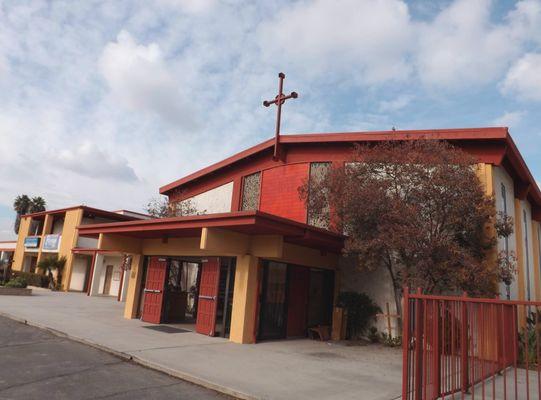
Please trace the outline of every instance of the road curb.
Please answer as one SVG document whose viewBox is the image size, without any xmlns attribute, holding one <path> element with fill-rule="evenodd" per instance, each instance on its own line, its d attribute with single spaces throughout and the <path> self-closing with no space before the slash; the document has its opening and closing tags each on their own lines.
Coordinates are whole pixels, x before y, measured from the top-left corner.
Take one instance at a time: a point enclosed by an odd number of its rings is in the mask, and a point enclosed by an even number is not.
<svg viewBox="0 0 541 400">
<path fill-rule="evenodd" d="M 23 324 L 35 327 L 48 332 L 56 336 L 64 338 L 92 347 L 110 354 L 127 362 L 131 362 L 146 368 L 160 372 L 210 390 L 241 400 L 265 400 L 262 398 L 256 397 L 219 384 L 214 383 L 205 379 L 194 376 L 190 374 L 167 367 L 158 363 L 152 362 L 130 354 L 125 352 L 118 351 L 94 342 L 83 339 L 41 324 L 18 317 L 11 314 L 0 311 L 0 316 L 10 319 Z"/>
</svg>

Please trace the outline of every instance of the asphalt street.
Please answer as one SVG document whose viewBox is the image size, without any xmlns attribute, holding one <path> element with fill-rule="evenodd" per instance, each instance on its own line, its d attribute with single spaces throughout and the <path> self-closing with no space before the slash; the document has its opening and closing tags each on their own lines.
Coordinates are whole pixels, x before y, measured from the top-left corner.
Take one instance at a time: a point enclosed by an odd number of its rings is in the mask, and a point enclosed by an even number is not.
<svg viewBox="0 0 541 400">
<path fill-rule="evenodd" d="M 49 332 L 5 318 L 0 317 L 0 399 L 26 400 L 37 399 L 167 399 L 199 400 L 214 399 L 225 400 L 229 398 L 215 392 L 120 359 L 110 354 L 74 341 L 56 336 Z"/>
</svg>

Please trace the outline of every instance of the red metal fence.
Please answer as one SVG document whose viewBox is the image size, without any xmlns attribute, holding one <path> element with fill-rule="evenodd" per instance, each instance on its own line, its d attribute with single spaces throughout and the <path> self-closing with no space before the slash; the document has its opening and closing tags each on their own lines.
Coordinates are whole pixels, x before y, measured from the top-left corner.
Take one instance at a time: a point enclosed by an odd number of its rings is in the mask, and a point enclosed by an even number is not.
<svg viewBox="0 0 541 400">
<path fill-rule="evenodd" d="M 419 291 L 414 294 L 404 290 L 403 328 L 403 367 L 402 400 L 462 399 L 541 399 L 540 337 L 541 321 L 541 302 L 512 301 L 478 298 L 424 295 Z"/>
</svg>

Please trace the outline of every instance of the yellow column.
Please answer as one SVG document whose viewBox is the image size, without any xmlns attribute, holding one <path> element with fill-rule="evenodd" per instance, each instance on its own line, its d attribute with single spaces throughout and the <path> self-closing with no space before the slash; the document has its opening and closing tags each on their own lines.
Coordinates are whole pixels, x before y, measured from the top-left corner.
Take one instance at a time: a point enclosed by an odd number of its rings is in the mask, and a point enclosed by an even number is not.
<svg viewBox="0 0 541 400">
<path fill-rule="evenodd" d="M 42 247 L 44 242 L 45 236 L 49 234 L 51 231 L 52 227 L 52 223 L 54 219 L 53 215 L 47 214 L 44 219 L 42 233 L 40 241 L 40 245 L 38 253 L 37 262 L 39 263 L 43 257 Z"/>
<path fill-rule="evenodd" d="M 478 163 L 477 166 L 477 174 L 481 182 L 485 189 L 486 195 L 490 196 L 494 195 L 494 189 L 493 168 L 493 164 Z"/>
<path fill-rule="evenodd" d="M 259 258 L 249 255 L 245 255 L 237 257 L 231 322 L 230 335 L 230 341 L 243 344 L 248 343 L 254 343 L 255 339 L 254 337 L 256 320 L 258 278 L 259 262 Z"/>
<path fill-rule="evenodd" d="M 536 301 L 541 301 L 541 277 L 540 270 L 541 266 L 540 263 L 541 251 L 540 244 L 539 231 L 540 223 L 532 220 L 532 234 L 533 256 L 534 284 L 535 286 L 535 297 L 534 297 Z"/>
<path fill-rule="evenodd" d="M 26 217 L 21 219 L 19 230 L 18 234 L 17 243 L 14 255 L 14 260 L 12 266 L 13 270 L 21 271 L 23 267 L 25 251 L 24 242 L 25 239 L 29 234 L 31 222 L 31 217 Z"/>
<path fill-rule="evenodd" d="M 81 224 L 83 213 L 83 209 L 74 209 L 66 212 L 59 251 L 58 252 L 59 257 L 66 256 L 66 262 L 62 276 L 62 290 L 66 291 L 69 290 L 69 286 L 71 278 L 73 261 L 74 257 L 72 250 L 76 245 L 78 236 L 77 226 Z"/>
<path fill-rule="evenodd" d="M 485 190 L 485 194 L 490 197 L 494 196 L 494 172 L 492 164 L 479 163 L 477 166 L 477 175 L 481 183 Z M 498 250 L 496 246 L 488 252 L 488 259 L 491 265 L 495 268 L 497 263 L 498 255 Z M 494 224 L 488 224 L 485 228 L 487 238 L 495 238 L 497 234 Z M 498 289 L 499 282 L 495 281 L 492 284 L 494 289 L 499 293 L 499 287 Z"/>
<path fill-rule="evenodd" d="M 129 275 L 129 280 L 127 292 L 126 299 L 124 314 L 124 318 L 130 319 L 137 317 L 137 312 L 140 299 L 139 298 L 141 287 L 142 281 L 143 267 L 144 256 L 140 254 L 132 254 L 132 264 L 131 269 Z"/>
</svg>

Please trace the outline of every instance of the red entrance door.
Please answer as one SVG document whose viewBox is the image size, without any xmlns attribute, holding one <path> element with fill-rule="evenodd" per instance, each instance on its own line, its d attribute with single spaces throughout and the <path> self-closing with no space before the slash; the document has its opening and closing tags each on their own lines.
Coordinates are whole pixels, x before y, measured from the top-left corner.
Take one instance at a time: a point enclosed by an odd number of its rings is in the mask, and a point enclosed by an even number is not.
<svg viewBox="0 0 541 400">
<path fill-rule="evenodd" d="M 218 302 L 220 271 L 220 259 L 216 257 L 212 257 L 203 261 L 199 290 L 199 298 L 197 311 L 196 332 L 214 337 L 215 332 L 216 316 Z"/>
<path fill-rule="evenodd" d="M 156 257 L 150 257 L 147 272 L 144 293 L 144 303 L 142 315 L 142 320 L 146 322 L 155 323 L 160 323 L 164 296 L 164 290 L 167 267 L 167 263 L 166 258 Z"/>
<path fill-rule="evenodd" d="M 287 308 L 288 312 L 287 321 L 287 337 L 301 337 L 306 335 L 307 329 L 307 314 L 309 289 L 310 269 L 305 267 L 295 266 L 289 266 L 289 272 L 288 297 Z"/>
</svg>

